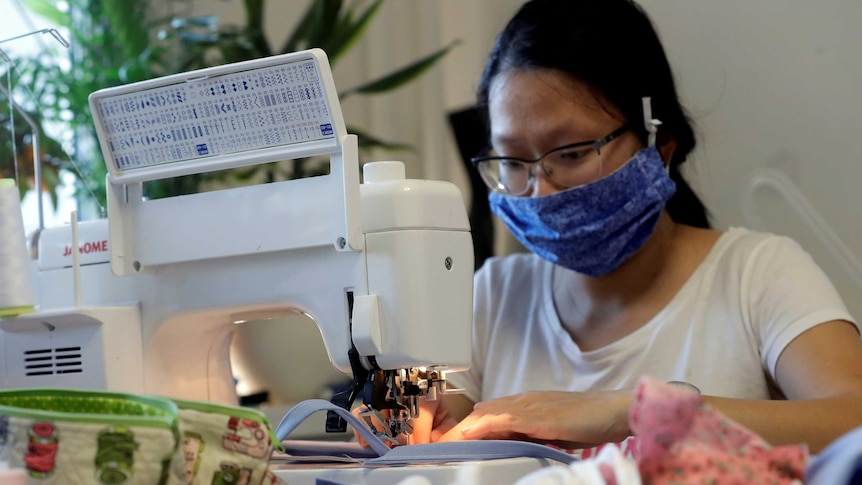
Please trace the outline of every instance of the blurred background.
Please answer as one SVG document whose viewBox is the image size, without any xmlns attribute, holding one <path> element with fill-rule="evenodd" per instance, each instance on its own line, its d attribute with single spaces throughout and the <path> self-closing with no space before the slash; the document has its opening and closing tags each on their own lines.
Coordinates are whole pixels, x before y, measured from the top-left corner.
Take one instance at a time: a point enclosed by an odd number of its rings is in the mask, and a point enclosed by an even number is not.
<svg viewBox="0 0 862 485">
<path fill-rule="evenodd" d="M 42 160 L 54 168 L 45 199 L 49 224 L 64 224 L 71 209 L 79 205 L 87 217 L 99 217 L 100 158 L 87 137 L 86 120 L 76 105 L 62 101 L 64 96 L 130 81 L 249 56 L 254 52 L 279 53 L 286 45 L 301 48 L 334 41 L 333 26 L 356 25 L 354 38 L 342 43 L 333 71 L 342 99 L 346 123 L 366 135 L 362 161 L 399 159 L 406 163 L 408 177 L 452 181 L 459 186 L 470 209 L 479 262 L 489 254 L 503 254 L 520 249 L 503 228 L 486 214 L 485 195 L 463 163 L 484 141 L 470 114 L 475 88 L 495 37 L 522 0 L 331 1 L 149 0 L 0 0 L 0 40 L 45 27 L 57 27 L 74 45 L 67 51 L 45 36 L 0 45 L 20 69 L 20 86 L 29 83 L 37 105 L 24 89 L 15 88 L 21 104 L 44 118 L 47 153 Z M 862 132 L 861 85 L 862 3 L 855 0 L 727 0 L 720 2 L 681 0 L 640 0 L 657 27 L 677 76 L 680 92 L 697 125 L 700 143 L 685 171 L 710 210 L 714 227 L 743 226 L 788 235 L 798 240 L 831 276 L 853 314 L 862 315 L 862 236 L 857 216 L 862 170 L 858 140 Z M 309 321 L 279 319 L 242 326 L 235 337 L 233 361 L 242 395 L 269 392 L 270 403 L 289 403 L 315 396 L 344 378 L 330 368 L 315 326 Z M 196 180 L 179 187 L 153 188 L 167 194 L 247 181 L 258 182 L 296 175 L 293 167 L 214 180 Z M 0 166 L 8 177 L 12 150 L 26 154 L 27 127 L 17 127 L 13 148 L 6 103 L 1 106 L 5 132 L 0 131 Z M 369 91 L 362 90 L 380 79 L 401 80 Z M 32 211 L 32 192 L 25 197 L 27 211 Z M 76 29 L 91 39 L 76 39 Z M 632 73 L 633 81 L 650 73 Z M 33 228 L 32 212 L 28 212 L 28 227 Z M 127 51 L 107 45 L 130 45 Z M 308 32 L 308 24 L 324 31 Z"/>
</svg>

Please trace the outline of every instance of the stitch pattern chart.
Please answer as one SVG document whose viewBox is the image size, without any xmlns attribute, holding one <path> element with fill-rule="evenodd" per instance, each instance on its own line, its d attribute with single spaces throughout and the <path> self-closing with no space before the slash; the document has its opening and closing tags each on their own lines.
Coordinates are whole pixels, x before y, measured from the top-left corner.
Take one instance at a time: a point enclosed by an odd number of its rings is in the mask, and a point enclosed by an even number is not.
<svg viewBox="0 0 862 485">
<path fill-rule="evenodd" d="M 325 139 L 334 137 L 333 126 L 323 87 L 314 60 L 304 60 L 281 65 L 265 67 L 100 99 L 97 104 L 111 157 L 117 170 L 124 171 L 206 157 Z"/>
</svg>

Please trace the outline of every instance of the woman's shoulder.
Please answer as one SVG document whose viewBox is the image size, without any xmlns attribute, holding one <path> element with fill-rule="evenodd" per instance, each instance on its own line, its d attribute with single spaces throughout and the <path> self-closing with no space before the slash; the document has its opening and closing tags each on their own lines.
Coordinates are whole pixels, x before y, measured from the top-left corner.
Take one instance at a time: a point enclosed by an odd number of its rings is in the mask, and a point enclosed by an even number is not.
<svg viewBox="0 0 862 485">
<path fill-rule="evenodd" d="M 757 231 L 742 227 L 734 226 L 729 228 L 721 234 L 716 244 L 716 249 L 731 254 L 747 256 L 764 251 L 783 250 L 798 251 L 802 251 L 801 246 L 794 240 L 789 237 L 767 232 Z"/>
<path fill-rule="evenodd" d="M 757 231 L 742 227 L 731 227 L 720 233 L 704 262 L 706 266 L 723 268 L 727 271 L 733 271 L 757 268 L 774 268 L 790 262 L 811 261 L 811 256 L 796 241 L 789 237 L 767 232 Z"/>
</svg>

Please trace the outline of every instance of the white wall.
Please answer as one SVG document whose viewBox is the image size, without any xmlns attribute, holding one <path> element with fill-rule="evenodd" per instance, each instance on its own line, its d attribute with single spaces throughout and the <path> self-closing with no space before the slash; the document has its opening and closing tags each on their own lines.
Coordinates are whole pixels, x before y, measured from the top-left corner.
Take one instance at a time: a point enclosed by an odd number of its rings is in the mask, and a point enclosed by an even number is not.
<svg viewBox="0 0 862 485">
<path fill-rule="evenodd" d="M 862 303 L 859 298 L 862 287 L 862 226 L 858 218 L 859 184 L 862 180 L 859 141 L 862 130 L 862 51 L 862 31 L 857 27 L 862 19 L 862 3 L 857 0 L 725 0 L 718 2 L 683 0 L 641 0 L 657 26 L 677 75 L 682 93 L 699 126 L 702 141 L 692 162 L 696 184 L 720 227 L 742 225 L 789 235 L 803 244 L 835 282 L 852 312 L 862 318 Z"/>
</svg>

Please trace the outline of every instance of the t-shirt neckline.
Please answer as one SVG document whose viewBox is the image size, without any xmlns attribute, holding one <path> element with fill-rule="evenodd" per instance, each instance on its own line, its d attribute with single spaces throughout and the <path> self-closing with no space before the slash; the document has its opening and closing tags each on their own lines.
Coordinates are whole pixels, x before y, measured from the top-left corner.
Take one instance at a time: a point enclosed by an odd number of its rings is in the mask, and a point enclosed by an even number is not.
<svg viewBox="0 0 862 485">
<path fill-rule="evenodd" d="M 731 227 L 721 234 L 704 259 L 692 273 L 667 305 L 642 326 L 618 340 L 599 348 L 587 351 L 582 351 L 563 326 L 555 307 L 553 297 L 553 279 L 555 264 L 541 259 L 545 264 L 542 285 L 544 294 L 549 296 L 545 299 L 543 310 L 546 314 L 546 321 L 555 326 L 554 333 L 559 342 L 565 347 L 565 354 L 577 359 L 595 362 L 612 356 L 623 349 L 631 348 L 634 343 L 646 338 L 660 321 L 680 306 L 678 302 L 695 290 L 698 283 L 703 277 L 704 273 L 714 259 L 719 258 L 728 246 L 745 232 L 744 228 Z"/>
</svg>

